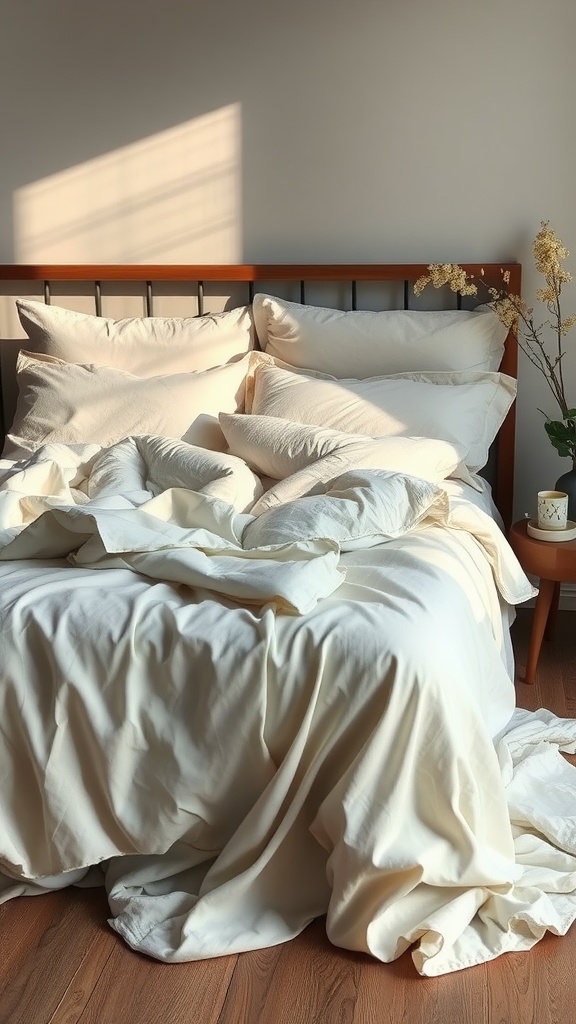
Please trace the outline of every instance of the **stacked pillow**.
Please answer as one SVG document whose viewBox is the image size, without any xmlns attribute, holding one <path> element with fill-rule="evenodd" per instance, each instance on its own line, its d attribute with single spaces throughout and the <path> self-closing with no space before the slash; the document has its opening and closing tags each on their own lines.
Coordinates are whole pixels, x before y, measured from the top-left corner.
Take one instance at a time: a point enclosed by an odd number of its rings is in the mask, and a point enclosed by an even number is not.
<svg viewBox="0 0 576 1024">
<path fill-rule="evenodd" d="M 250 359 L 249 377 L 246 386 L 246 412 L 260 416 L 270 416 L 371 437 L 412 436 L 441 439 L 462 446 L 465 465 L 473 473 L 486 466 L 490 447 L 515 397 L 516 381 L 505 374 L 489 372 L 411 372 L 357 379 L 339 378 L 330 375 L 296 369 L 263 354 L 254 353 Z"/>
<path fill-rule="evenodd" d="M 202 447 L 223 451 L 226 444 L 217 420 L 220 412 L 235 412 L 243 408 L 249 357 L 208 370 L 142 377 L 104 365 L 69 362 L 50 356 L 21 351 L 16 362 L 19 394 L 13 426 L 7 437 L 4 454 L 11 458 L 17 448 L 36 449 L 39 445 L 53 442 L 76 443 L 88 442 L 107 447 L 129 436 L 151 434 L 181 439 Z"/>
<path fill-rule="evenodd" d="M 507 331 L 490 305 L 481 305 L 474 310 L 426 311 L 396 310 L 377 312 L 336 310 L 290 302 L 260 293 L 254 296 L 253 309 L 256 332 L 262 350 L 292 366 L 331 374 L 339 378 L 360 378 L 410 371 L 498 371 L 502 358 Z"/>
<path fill-rule="evenodd" d="M 32 352 L 49 355 L 68 362 L 104 365 L 144 377 L 205 370 L 227 363 L 244 355 L 254 347 L 254 329 L 251 308 L 244 306 L 225 312 L 194 317 L 134 317 L 117 320 L 89 315 L 34 300 L 17 299 L 16 304 L 19 318 L 29 340 L 26 347 Z"/>
<path fill-rule="evenodd" d="M 19 447 L 34 448 L 47 441 L 92 442 L 106 447 L 127 436 L 156 434 L 239 455 L 262 474 L 278 481 L 338 452 L 364 439 L 356 455 L 365 468 L 387 459 L 391 467 L 436 481 L 451 475 L 469 481 L 488 461 L 489 449 L 516 395 L 516 380 L 498 372 L 507 332 L 489 305 L 470 311 L 343 311 L 299 304 L 257 293 L 252 305 L 219 314 L 187 318 L 144 317 L 115 320 L 82 314 L 31 300 L 17 299 L 18 314 L 29 340 L 18 361 L 19 397 L 15 419 L 3 453 L 12 457 Z M 315 429 L 307 434 L 287 429 L 293 424 Z M 272 425 L 277 420 L 288 449 Z M 262 351 L 255 353 L 255 333 Z M 365 446 L 370 437 L 378 444 Z"/>
<path fill-rule="evenodd" d="M 14 420 L 2 454 L 13 458 L 19 449 L 33 449 L 46 442 L 91 442 L 106 446 L 133 434 L 160 434 L 222 451 L 226 445 L 217 418 L 220 411 L 237 412 L 244 407 L 244 383 L 248 366 L 248 354 L 255 344 L 251 308 L 243 307 L 219 314 L 185 318 L 148 317 L 117 320 L 87 315 L 32 300 L 17 299 L 18 314 L 29 339 L 17 362 L 19 396 Z"/>
<path fill-rule="evenodd" d="M 293 422 L 275 416 L 240 414 L 220 414 L 220 422 L 228 443 L 230 453 L 240 458 L 261 477 L 268 478 L 270 485 L 250 511 L 256 515 L 297 498 L 322 492 L 337 478 L 351 469 L 358 470 L 373 469 L 406 474 L 433 483 L 439 483 L 456 470 L 463 454 L 461 447 L 453 443 L 427 437 L 371 437 Z"/>
<path fill-rule="evenodd" d="M 488 304 L 471 311 L 342 311 L 290 302 L 260 293 L 253 298 L 255 328 L 262 353 L 253 353 L 247 386 L 246 411 L 252 415 L 267 416 L 374 437 L 411 437 L 440 439 L 458 446 L 463 452 L 462 463 L 449 474 L 474 484 L 473 476 L 488 462 L 489 450 L 516 396 L 516 380 L 497 371 L 503 356 L 507 330 Z"/>
</svg>

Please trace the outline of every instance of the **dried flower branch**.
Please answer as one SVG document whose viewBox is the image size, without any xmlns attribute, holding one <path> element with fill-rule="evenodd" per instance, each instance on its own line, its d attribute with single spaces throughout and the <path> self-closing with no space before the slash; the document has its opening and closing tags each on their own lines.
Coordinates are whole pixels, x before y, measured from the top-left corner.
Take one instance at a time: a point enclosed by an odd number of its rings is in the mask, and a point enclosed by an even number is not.
<svg viewBox="0 0 576 1024">
<path fill-rule="evenodd" d="M 572 276 L 563 266 L 570 253 L 546 221 L 542 221 L 540 230 L 533 241 L 533 253 L 536 269 L 544 276 L 545 286 L 536 290 L 536 299 L 546 307 L 548 315 L 539 325 L 534 322 L 534 310 L 519 296 L 508 291 L 509 274 L 502 270 L 502 288 L 489 286 L 479 277 L 466 273 L 458 264 L 430 264 L 428 274 L 419 278 L 414 285 L 415 294 L 420 294 L 429 284 L 437 288 L 446 286 L 462 295 L 476 295 L 483 288 L 501 322 L 507 327 L 515 330 L 519 346 L 531 362 L 542 374 L 560 410 L 562 419 L 556 420 L 543 413 L 546 418 L 545 428 L 552 443 L 561 456 L 570 457 L 576 462 L 576 409 L 569 406 L 566 396 L 563 368 L 563 360 L 565 355 L 564 338 L 576 324 L 576 314 L 563 318 L 561 311 L 561 296 L 563 284 L 572 281 Z M 548 340 L 550 331 L 553 339 L 551 349 Z"/>
</svg>

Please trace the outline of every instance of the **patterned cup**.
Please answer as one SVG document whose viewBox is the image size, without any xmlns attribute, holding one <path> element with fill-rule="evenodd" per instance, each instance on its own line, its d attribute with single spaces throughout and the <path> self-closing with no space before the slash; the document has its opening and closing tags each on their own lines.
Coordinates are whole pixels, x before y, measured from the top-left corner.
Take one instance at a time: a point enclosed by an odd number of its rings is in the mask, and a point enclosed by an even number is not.
<svg viewBox="0 0 576 1024">
<path fill-rule="evenodd" d="M 565 492 L 553 490 L 538 491 L 538 526 L 540 529 L 553 530 L 561 530 L 566 529 L 568 508 L 568 496 Z"/>
</svg>

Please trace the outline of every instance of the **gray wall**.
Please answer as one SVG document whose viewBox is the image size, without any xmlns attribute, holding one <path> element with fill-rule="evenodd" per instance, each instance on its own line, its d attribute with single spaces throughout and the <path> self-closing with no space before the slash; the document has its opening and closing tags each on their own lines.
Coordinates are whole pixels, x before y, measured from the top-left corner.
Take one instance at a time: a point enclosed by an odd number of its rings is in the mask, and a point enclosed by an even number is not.
<svg viewBox="0 0 576 1024">
<path fill-rule="evenodd" d="M 519 259 L 524 265 L 524 293 L 531 302 L 539 282 L 532 267 L 531 242 L 541 219 L 549 219 L 568 246 L 576 246 L 576 139 L 574 132 L 576 5 L 573 0 L 411 0 L 249 0 L 243 3 L 141 0 L 0 0 L 0 261 L 111 261 L 445 261 Z M 519 391 L 516 496 L 517 513 L 534 508 L 534 491 L 551 485 L 568 464 L 554 453 L 545 435 L 538 406 L 554 413 L 542 378 L 522 359 Z M 576 406 L 576 360 L 570 360 L 567 376 Z M 566 291 L 566 314 L 576 308 L 575 289 Z"/>
</svg>

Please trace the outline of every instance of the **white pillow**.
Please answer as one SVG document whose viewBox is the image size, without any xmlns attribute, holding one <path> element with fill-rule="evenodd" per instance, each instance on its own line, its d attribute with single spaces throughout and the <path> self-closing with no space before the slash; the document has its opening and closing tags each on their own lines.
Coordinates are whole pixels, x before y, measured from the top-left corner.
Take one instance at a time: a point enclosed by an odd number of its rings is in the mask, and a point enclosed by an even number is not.
<svg viewBox="0 0 576 1024">
<path fill-rule="evenodd" d="M 132 435 L 151 434 L 180 438 L 190 443 L 214 450 L 224 450 L 226 446 L 217 418 L 220 411 L 236 412 L 243 408 L 245 389 L 245 377 L 250 357 L 211 370 L 143 378 L 110 367 L 70 363 L 51 357 L 20 351 L 17 364 L 19 394 L 15 418 L 4 449 L 4 457 L 13 457 L 18 448 L 34 449 L 45 443 L 95 443 L 106 447 Z"/>
<path fill-rule="evenodd" d="M 230 453 L 242 459 L 257 473 L 275 480 L 281 480 L 308 468 L 312 468 L 311 483 L 324 482 L 352 467 L 374 468 L 410 474 L 432 482 L 441 482 L 456 469 L 464 454 L 463 447 L 447 441 L 426 438 L 404 437 L 370 438 L 326 428 L 291 422 L 280 418 L 257 415 L 220 413 L 219 419 Z M 322 462 L 321 474 L 317 475 L 318 462 Z"/>
<path fill-rule="evenodd" d="M 367 378 L 372 376 L 417 370 L 429 371 L 456 370 L 497 371 L 500 365 L 507 331 L 490 305 L 478 306 L 475 310 L 427 311 L 395 310 L 378 312 L 364 311 L 342 311 L 290 302 L 260 293 L 253 298 L 253 312 L 257 336 L 262 350 L 293 366 L 321 371 L 339 377 Z"/>
<path fill-rule="evenodd" d="M 268 510 L 291 502 L 298 498 L 314 496 L 333 486 L 336 480 L 350 471 L 378 470 L 419 481 L 423 484 L 432 484 L 434 473 L 426 459 L 426 449 L 428 445 L 441 444 L 430 439 L 410 438 L 381 438 L 375 439 L 358 437 L 355 443 L 347 446 L 344 450 L 332 452 L 289 476 L 276 482 L 263 493 L 250 510 L 253 515 L 258 516 Z"/>
<path fill-rule="evenodd" d="M 117 320 L 80 313 L 34 300 L 17 299 L 16 304 L 20 321 L 29 338 L 28 350 L 56 357 L 68 362 L 93 363 L 126 370 L 137 376 L 145 377 L 208 369 L 241 357 L 254 347 L 254 333 L 251 309 L 245 306 L 221 313 L 196 317 L 178 318 L 155 317 L 129 318 Z"/>
<path fill-rule="evenodd" d="M 300 423 L 306 423 L 373 437 L 400 436 L 438 438 L 460 445 L 465 451 L 464 462 L 469 471 L 476 472 L 488 462 L 489 449 L 515 397 L 516 379 L 500 373 L 409 373 L 363 379 L 339 379 L 318 373 L 310 374 L 279 366 L 269 356 L 255 353 L 250 357 L 250 370 L 247 381 L 245 411 L 256 415 L 277 417 Z"/>
<path fill-rule="evenodd" d="M 246 526 L 242 536 L 244 549 L 294 543 L 306 537 L 319 537 L 336 541 L 343 552 L 371 546 L 400 537 L 428 517 L 437 520 L 445 520 L 449 509 L 448 494 L 436 485 L 413 477 L 385 472 L 368 477 L 360 471 L 350 471 L 337 478 L 325 493 L 302 498 L 296 503 L 255 512 L 260 503 L 252 507 L 251 514 L 258 516 Z"/>
</svg>

